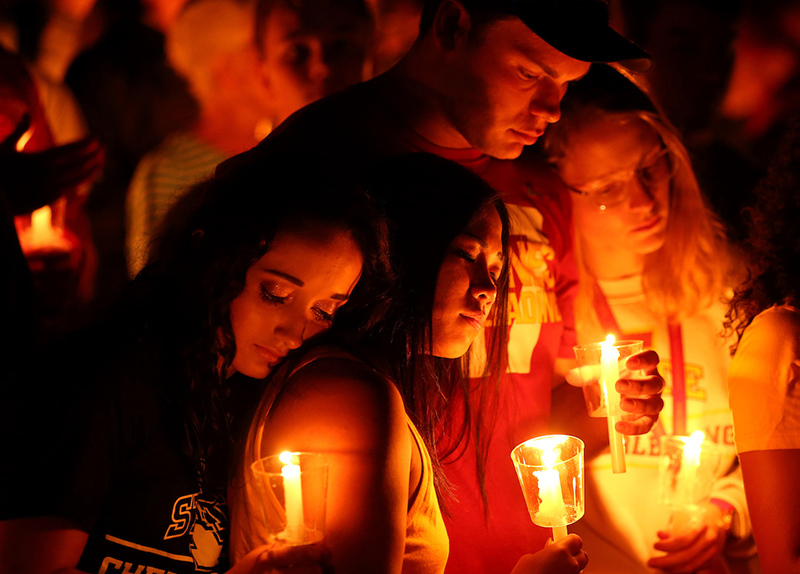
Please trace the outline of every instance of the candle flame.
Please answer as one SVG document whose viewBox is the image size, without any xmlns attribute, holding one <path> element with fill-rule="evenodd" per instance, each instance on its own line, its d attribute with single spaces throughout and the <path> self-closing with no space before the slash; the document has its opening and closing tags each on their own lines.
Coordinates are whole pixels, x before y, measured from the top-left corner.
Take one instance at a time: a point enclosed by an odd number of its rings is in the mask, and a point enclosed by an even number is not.
<svg viewBox="0 0 800 574">
<path fill-rule="evenodd" d="M 704 433 L 701 431 L 697 430 L 692 433 L 687 442 L 691 442 L 698 445 L 702 443 L 705 437 Z"/>
<path fill-rule="evenodd" d="M 692 463 L 699 466 L 700 462 L 701 447 L 705 437 L 704 433 L 701 431 L 694 431 L 690 437 L 686 440 L 684 448 L 684 457 Z"/>
<path fill-rule="evenodd" d="M 533 439 L 526 442 L 526 446 L 534 447 L 540 449 L 542 452 L 541 458 L 543 464 L 548 470 L 553 468 L 557 462 L 558 456 L 561 448 L 561 444 L 557 436 Z"/>
<path fill-rule="evenodd" d="M 279 454 L 279 460 L 285 464 L 290 465 L 288 464 L 293 464 L 293 461 L 295 453 L 289 451 L 285 451 Z"/>
<path fill-rule="evenodd" d="M 615 338 L 612 334 L 608 334 L 605 341 L 600 342 L 601 352 L 601 359 L 613 360 L 618 359 L 620 355 L 618 349 L 614 346 Z"/>
<path fill-rule="evenodd" d="M 15 148 L 17 152 L 21 152 L 27 144 L 31 138 L 33 133 L 33 127 L 31 127 L 25 132 L 24 132 L 17 142 Z"/>
</svg>

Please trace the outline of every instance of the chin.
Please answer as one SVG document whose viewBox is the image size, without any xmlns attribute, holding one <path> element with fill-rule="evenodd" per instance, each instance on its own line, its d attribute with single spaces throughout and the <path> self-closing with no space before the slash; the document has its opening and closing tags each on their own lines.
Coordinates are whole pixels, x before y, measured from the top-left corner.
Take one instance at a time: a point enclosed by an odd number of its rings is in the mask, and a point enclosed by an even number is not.
<svg viewBox="0 0 800 574">
<path fill-rule="evenodd" d="M 241 368 L 235 367 L 236 371 L 247 377 L 254 379 L 263 379 L 267 377 L 272 370 L 270 366 L 266 365 L 248 365 Z"/>
<path fill-rule="evenodd" d="M 472 342 L 471 338 L 470 340 L 465 342 L 457 341 L 453 341 L 443 345 L 435 345 L 433 351 L 432 355 L 436 357 L 447 359 L 458 359 L 466 354 Z"/>
<path fill-rule="evenodd" d="M 513 160 L 518 158 L 524 150 L 525 146 L 518 142 L 507 142 L 509 143 L 499 144 L 494 146 L 489 150 L 481 150 L 485 153 L 497 159 L 506 160 Z"/>
</svg>

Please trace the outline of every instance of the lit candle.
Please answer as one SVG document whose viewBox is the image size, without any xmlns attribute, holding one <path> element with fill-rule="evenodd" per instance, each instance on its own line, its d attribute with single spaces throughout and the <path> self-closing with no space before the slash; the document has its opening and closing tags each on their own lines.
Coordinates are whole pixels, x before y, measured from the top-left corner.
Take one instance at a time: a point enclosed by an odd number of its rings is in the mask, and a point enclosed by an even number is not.
<svg viewBox="0 0 800 574">
<path fill-rule="evenodd" d="M 536 523 L 541 524 L 550 524 L 553 532 L 553 540 L 557 541 L 567 535 L 566 524 L 556 525 L 560 523 L 565 523 L 568 518 L 566 506 L 564 502 L 559 472 L 553 468 L 556 463 L 558 443 L 554 443 L 551 448 L 546 448 L 550 445 L 543 445 L 542 461 L 546 468 L 545 470 L 532 472 L 538 481 L 538 494 L 540 501 L 538 510 L 536 514 Z"/>
<path fill-rule="evenodd" d="M 603 399 L 606 407 L 609 442 L 612 462 L 612 469 L 614 473 L 624 473 L 626 469 L 624 450 L 623 437 L 615 428 L 618 417 L 611 414 L 612 404 L 615 409 L 620 401 L 620 396 L 614 387 L 619 377 L 618 361 L 620 352 L 614 347 L 615 337 L 609 334 L 604 342 L 601 342 L 601 378 L 600 383 Z"/>
<path fill-rule="evenodd" d="M 690 437 L 686 440 L 683 450 L 678 478 L 681 495 L 680 505 L 686 507 L 691 506 L 694 502 L 694 498 L 692 494 L 700 464 L 701 450 L 705 434 L 701 431 L 694 431 Z"/>
<path fill-rule="evenodd" d="M 280 454 L 279 458 L 284 464 L 281 471 L 284 485 L 284 497 L 286 517 L 286 540 L 288 544 L 302 544 L 304 540 L 304 523 L 303 504 L 301 484 L 301 471 L 300 466 L 292 463 L 293 453 L 287 451 Z"/>
</svg>

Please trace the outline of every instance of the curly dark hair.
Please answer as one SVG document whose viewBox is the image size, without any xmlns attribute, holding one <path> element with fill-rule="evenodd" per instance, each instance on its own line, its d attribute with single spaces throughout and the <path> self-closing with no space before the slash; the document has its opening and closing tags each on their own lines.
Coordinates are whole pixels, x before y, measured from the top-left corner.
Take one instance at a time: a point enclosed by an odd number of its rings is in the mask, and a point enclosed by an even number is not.
<svg viewBox="0 0 800 574">
<path fill-rule="evenodd" d="M 182 446 L 207 485 L 224 488 L 230 475 L 236 440 L 228 374 L 237 349 L 230 317 L 230 304 L 244 290 L 247 270 L 267 252 L 274 237 L 282 230 L 306 229 L 348 231 L 360 249 L 364 258 L 362 277 L 347 304 L 355 307 L 380 298 L 389 268 L 385 224 L 364 190 L 354 182 L 340 178 L 316 177 L 302 161 L 278 155 L 269 160 L 255 158 L 229 164 L 209 179 L 193 187 L 168 213 L 147 265 L 129 286 L 122 309 L 135 314 L 149 340 L 157 340 L 165 365 L 172 372 L 170 396 L 181 413 Z"/>
<path fill-rule="evenodd" d="M 748 279 L 735 290 L 735 294 L 729 305 L 725 326 L 737 333 L 737 344 L 732 348 L 733 353 L 745 329 L 759 313 L 773 305 L 787 303 L 797 306 L 800 301 L 800 230 L 798 223 L 800 219 L 800 115 L 787 123 L 787 130 L 774 156 L 767 173 L 756 189 L 756 204 L 746 211 L 749 229 L 749 235 L 746 245 L 749 272 Z"/>
</svg>

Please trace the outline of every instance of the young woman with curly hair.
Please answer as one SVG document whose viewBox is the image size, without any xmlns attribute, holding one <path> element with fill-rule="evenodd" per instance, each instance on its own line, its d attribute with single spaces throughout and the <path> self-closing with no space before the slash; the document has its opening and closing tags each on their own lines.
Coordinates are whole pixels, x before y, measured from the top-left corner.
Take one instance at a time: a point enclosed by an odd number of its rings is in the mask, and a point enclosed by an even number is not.
<svg viewBox="0 0 800 574">
<path fill-rule="evenodd" d="M 749 212 L 750 233 L 748 243 L 751 258 L 749 279 L 737 289 L 728 312 L 728 326 L 735 329 L 739 337 L 729 374 L 728 383 L 735 435 L 759 558 L 764 572 L 800 573 L 800 494 L 797 487 L 797 478 L 800 474 L 800 265 L 800 117 L 792 122 L 765 177 L 756 190 L 757 202 Z"/>
<path fill-rule="evenodd" d="M 4 386 L 1 417 L 4 460 L 0 506 L 0 571 L 5 573 L 94 572 L 221 572 L 226 570 L 228 529 L 225 497 L 239 425 L 263 391 L 266 377 L 288 353 L 329 328 L 340 307 L 378 300 L 369 285 L 385 282 L 388 265 L 383 221 L 361 186 L 306 175 L 308 167 L 285 158 L 277 164 L 243 163 L 194 187 L 171 212 L 147 266 L 132 282 L 119 307 L 106 321 L 61 342 L 27 370 L 23 380 Z M 318 550 L 301 549 L 266 556 L 262 545 L 232 570 L 238 573 L 264 573 L 286 562 L 319 561 Z"/>
</svg>

